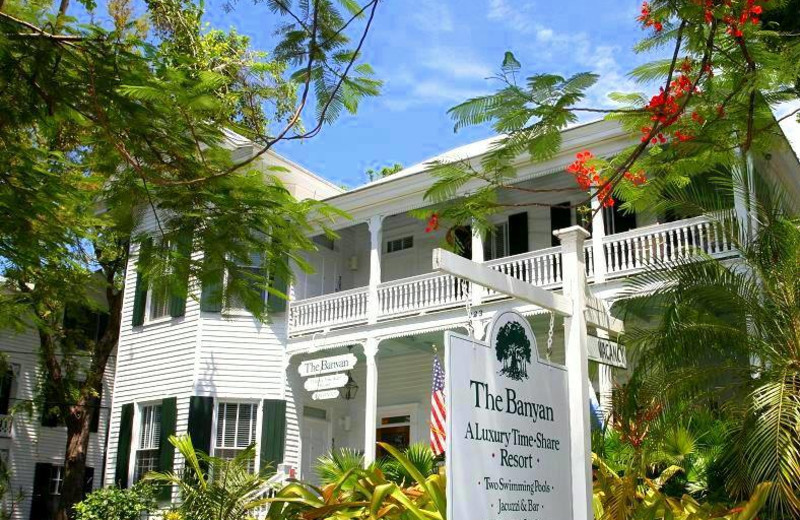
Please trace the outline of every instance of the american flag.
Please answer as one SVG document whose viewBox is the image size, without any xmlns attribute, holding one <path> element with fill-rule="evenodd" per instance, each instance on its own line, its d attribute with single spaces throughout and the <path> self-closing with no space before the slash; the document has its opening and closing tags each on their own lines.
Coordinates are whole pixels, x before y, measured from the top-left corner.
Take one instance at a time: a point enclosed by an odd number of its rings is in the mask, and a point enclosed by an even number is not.
<svg viewBox="0 0 800 520">
<path fill-rule="evenodd" d="M 437 456 L 445 452 L 445 444 L 446 436 L 445 432 L 446 414 L 444 390 L 445 386 L 445 372 L 437 356 L 434 356 L 433 365 L 433 374 L 431 404 L 430 435 L 431 450 Z"/>
</svg>

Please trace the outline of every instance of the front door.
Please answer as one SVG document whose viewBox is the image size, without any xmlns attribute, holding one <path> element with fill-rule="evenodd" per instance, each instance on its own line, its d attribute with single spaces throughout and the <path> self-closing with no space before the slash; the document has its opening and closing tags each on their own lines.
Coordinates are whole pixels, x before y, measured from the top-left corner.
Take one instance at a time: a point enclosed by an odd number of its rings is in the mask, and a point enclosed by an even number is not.
<svg viewBox="0 0 800 520">
<path fill-rule="evenodd" d="M 330 422 L 327 420 L 309 417 L 304 417 L 303 421 L 302 442 L 302 459 L 301 478 L 316 485 L 318 482 L 318 477 L 314 469 L 317 461 L 320 457 L 329 453 L 332 447 L 331 440 L 331 431 Z"/>
</svg>

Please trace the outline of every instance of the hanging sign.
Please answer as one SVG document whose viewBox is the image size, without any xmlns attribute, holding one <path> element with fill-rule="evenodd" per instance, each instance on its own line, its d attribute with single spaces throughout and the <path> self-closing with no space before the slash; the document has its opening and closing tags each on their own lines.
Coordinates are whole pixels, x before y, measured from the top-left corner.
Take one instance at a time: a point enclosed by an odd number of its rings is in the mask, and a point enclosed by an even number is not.
<svg viewBox="0 0 800 520">
<path fill-rule="evenodd" d="M 624 369 L 627 368 L 627 356 L 625 347 L 614 341 L 589 335 L 587 339 L 588 358 L 601 364 L 607 365 Z"/>
<path fill-rule="evenodd" d="M 346 371 L 351 370 L 356 366 L 357 360 L 356 356 L 351 353 L 346 354 L 316 359 L 304 361 L 299 364 L 298 369 L 299 375 L 302 377 L 316 376 L 329 373 Z"/>
<path fill-rule="evenodd" d="M 315 392 L 311 395 L 313 401 L 322 400 L 334 399 L 338 398 L 340 394 L 339 390 L 326 390 L 324 391 Z"/>
<path fill-rule="evenodd" d="M 306 379 L 304 383 L 305 390 L 311 392 L 322 390 L 334 389 L 344 387 L 348 380 L 347 374 L 341 373 L 336 374 L 328 375 Z"/>
<path fill-rule="evenodd" d="M 450 332 L 446 333 L 447 466 L 448 518 L 464 519 L 541 520 L 572 517 L 570 443 L 566 368 L 539 359 L 535 338 L 526 319 L 515 312 L 502 312 L 495 317 L 490 327 L 487 344 Z"/>
</svg>

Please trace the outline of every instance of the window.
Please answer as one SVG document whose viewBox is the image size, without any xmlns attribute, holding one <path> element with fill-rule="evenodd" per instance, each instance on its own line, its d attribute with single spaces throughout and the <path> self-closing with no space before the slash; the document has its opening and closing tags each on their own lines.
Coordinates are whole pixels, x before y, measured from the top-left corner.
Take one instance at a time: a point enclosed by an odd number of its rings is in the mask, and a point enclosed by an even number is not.
<svg viewBox="0 0 800 520">
<path fill-rule="evenodd" d="M 51 469 L 48 488 L 50 496 L 59 496 L 61 493 L 64 477 L 64 467 L 59 465 L 52 465 Z"/>
<path fill-rule="evenodd" d="M 90 309 L 84 306 L 72 305 L 68 305 L 65 310 L 63 324 L 68 340 L 72 340 L 79 349 L 84 350 L 88 347 L 88 342 L 97 342 L 104 335 L 108 325 L 109 315 L 105 312 L 101 312 Z"/>
<path fill-rule="evenodd" d="M 169 310 L 170 292 L 168 286 L 160 284 L 154 284 L 150 292 L 150 312 L 149 319 L 154 320 L 167 316 Z"/>
<path fill-rule="evenodd" d="M 13 400 L 14 388 L 14 374 L 20 371 L 19 365 L 15 364 L 10 364 L 0 378 L 0 415 L 8 415 Z"/>
<path fill-rule="evenodd" d="M 503 222 L 495 227 L 492 233 L 487 238 L 486 242 L 484 242 L 484 252 L 485 260 L 491 260 L 501 258 L 508 256 L 509 229 L 508 222 Z"/>
<path fill-rule="evenodd" d="M 242 264 L 238 265 L 236 270 L 229 271 L 228 278 L 228 284 L 233 287 L 239 289 L 233 291 L 230 298 L 229 307 L 235 309 L 246 309 L 245 303 L 238 295 L 239 291 L 245 291 L 249 294 L 255 292 L 260 295 L 260 303 L 266 302 L 268 292 L 263 288 L 265 268 L 262 265 L 262 254 L 255 253 L 250 255 L 250 260 L 248 264 Z"/>
<path fill-rule="evenodd" d="M 140 415 L 141 419 L 134 465 L 134 482 L 138 482 L 147 473 L 158 469 L 158 465 L 161 431 L 161 405 L 142 405 Z"/>
<path fill-rule="evenodd" d="M 413 246 L 413 236 L 409 236 L 387 241 L 387 253 L 392 253 L 404 250 L 411 249 Z"/>
<path fill-rule="evenodd" d="M 258 405 L 254 403 L 243 403 L 221 402 L 217 406 L 216 429 L 214 452 L 215 456 L 224 459 L 231 459 L 247 447 L 256 442 L 256 429 L 258 410 Z M 249 463 L 250 472 L 255 472 L 255 456 Z"/>
</svg>

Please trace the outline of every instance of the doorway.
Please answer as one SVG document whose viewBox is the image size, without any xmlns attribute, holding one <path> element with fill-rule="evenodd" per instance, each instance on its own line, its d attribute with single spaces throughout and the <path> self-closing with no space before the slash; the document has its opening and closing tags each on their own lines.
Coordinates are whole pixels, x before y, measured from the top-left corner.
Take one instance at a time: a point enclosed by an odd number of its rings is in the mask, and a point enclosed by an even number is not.
<svg viewBox="0 0 800 520">
<path fill-rule="evenodd" d="M 319 480 L 315 470 L 317 460 L 331 451 L 332 445 L 332 426 L 326 410 L 309 407 L 305 407 L 303 421 L 301 438 L 302 444 L 302 457 L 301 478 L 315 485 L 319 484 Z"/>
<path fill-rule="evenodd" d="M 379 408 L 378 419 L 378 423 L 376 427 L 376 441 L 388 444 L 402 451 L 409 447 L 413 441 L 412 436 L 412 430 L 416 423 L 416 405 L 403 405 L 399 406 L 390 406 Z M 376 449 L 376 457 L 381 458 L 387 456 L 387 452 L 379 446 Z"/>
</svg>

